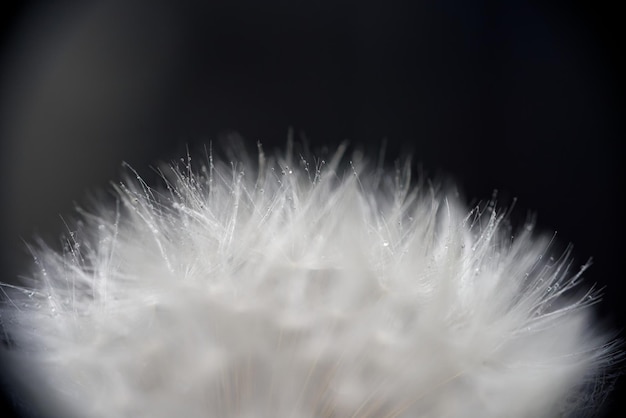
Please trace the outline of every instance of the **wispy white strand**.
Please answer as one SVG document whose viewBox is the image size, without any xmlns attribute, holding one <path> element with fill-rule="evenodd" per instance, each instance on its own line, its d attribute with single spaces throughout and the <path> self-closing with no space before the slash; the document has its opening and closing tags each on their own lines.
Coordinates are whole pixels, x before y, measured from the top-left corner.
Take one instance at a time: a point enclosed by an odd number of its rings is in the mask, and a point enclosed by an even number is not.
<svg viewBox="0 0 626 418">
<path fill-rule="evenodd" d="M 549 255 L 550 241 L 533 233 L 531 222 L 512 238 L 506 211 L 497 210 L 493 201 L 468 212 L 454 194 L 436 186 L 412 182 L 408 163 L 387 173 L 356 155 L 343 170 L 344 145 L 328 161 L 296 154 L 290 146 L 284 157 L 268 158 L 259 146 L 258 163 L 215 160 L 211 149 L 196 173 L 191 168 L 191 156 L 173 168 L 159 170 L 165 186 L 153 189 L 129 166 L 130 179 L 116 186 L 117 206 L 93 214 L 83 210 L 61 253 L 42 245 L 33 250 L 36 268 L 31 282 L 24 287 L 0 286 L 9 296 L 0 312 L 11 342 L 8 350 L 23 385 L 48 412 L 65 416 L 90 417 L 543 417 L 591 415 L 606 393 L 601 387 L 608 365 L 616 355 L 615 343 L 590 322 L 590 306 L 599 299 L 596 290 L 577 291 L 585 267 L 572 273 L 571 247 L 555 259 Z"/>
</svg>

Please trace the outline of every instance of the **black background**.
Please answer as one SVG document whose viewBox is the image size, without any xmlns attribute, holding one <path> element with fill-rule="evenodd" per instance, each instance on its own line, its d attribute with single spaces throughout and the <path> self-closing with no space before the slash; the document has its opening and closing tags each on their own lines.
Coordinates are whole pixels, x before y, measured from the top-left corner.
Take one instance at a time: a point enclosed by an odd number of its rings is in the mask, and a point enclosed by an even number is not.
<svg viewBox="0 0 626 418">
<path fill-rule="evenodd" d="M 624 188 L 623 152 L 625 96 L 622 30 L 618 9 L 607 2 L 505 1 L 374 2 L 369 1 L 275 2 L 235 1 L 200 5 L 190 2 L 105 2 L 82 5 L 65 3 L 4 5 L 0 60 L 0 166 L 3 281 L 12 283 L 27 263 L 21 238 L 30 239 L 34 232 L 53 242 L 63 229 L 58 215 L 72 212 L 73 201 L 82 202 L 88 189 L 107 187 L 109 180 L 119 179 L 122 159 L 149 176 L 149 164 L 184 155 L 186 143 L 192 149 L 236 131 L 252 145 L 261 140 L 267 151 L 284 145 L 289 127 L 293 127 L 296 140 L 305 134 L 313 148 L 348 140 L 353 144 L 376 150 L 386 137 L 389 161 L 408 153 L 432 175 L 442 173 L 454 179 L 469 202 L 490 198 L 496 188 L 504 205 L 516 196 L 518 217 L 523 220 L 529 211 L 538 213 L 538 229 L 550 234 L 556 231 L 559 244 L 574 243 L 574 255 L 581 264 L 592 256 L 594 263 L 586 278 L 608 288 L 598 314 L 618 331 L 623 328 Z M 607 413 L 619 416 L 623 383 L 613 395 Z"/>
</svg>

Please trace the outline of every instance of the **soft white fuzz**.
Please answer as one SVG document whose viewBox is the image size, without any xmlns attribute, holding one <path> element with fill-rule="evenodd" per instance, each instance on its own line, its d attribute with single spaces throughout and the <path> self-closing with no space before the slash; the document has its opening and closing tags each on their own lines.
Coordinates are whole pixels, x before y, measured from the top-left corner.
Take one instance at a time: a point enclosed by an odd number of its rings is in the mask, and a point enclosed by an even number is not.
<svg viewBox="0 0 626 418">
<path fill-rule="evenodd" d="M 96 214 L 81 211 L 81 219 L 71 230 L 65 251 L 36 250 L 36 270 L 30 288 L 0 287 L 11 296 L 2 312 L 19 375 L 49 412 L 78 417 L 389 417 L 557 417 L 591 413 L 594 401 L 602 397 L 601 379 L 614 348 L 588 321 L 596 293 L 575 290 L 581 271 L 572 271 L 568 252 L 554 259 L 547 253 L 551 241 L 533 235 L 531 225 L 513 233 L 504 214 L 491 202 L 469 211 L 451 194 L 431 184 L 412 184 L 408 164 L 386 172 L 357 157 L 345 160 L 342 146 L 327 162 L 290 151 L 283 157 L 267 158 L 259 148 L 259 164 L 214 161 L 210 152 L 195 174 L 188 158 L 178 167 L 163 172 L 165 186 L 152 189 L 138 176 L 116 187 L 118 205 Z"/>
</svg>

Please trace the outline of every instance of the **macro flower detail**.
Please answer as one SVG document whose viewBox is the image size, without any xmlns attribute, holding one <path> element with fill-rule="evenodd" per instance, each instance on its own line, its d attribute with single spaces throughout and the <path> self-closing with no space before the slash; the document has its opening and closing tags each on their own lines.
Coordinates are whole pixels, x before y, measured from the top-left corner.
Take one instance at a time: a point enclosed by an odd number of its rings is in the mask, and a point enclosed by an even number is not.
<svg viewBox="0 0 626 418">
<path fill-rule="evenodd" d="M 342 145 L 326 159 L 298 154 L 290 144 L 284 156 L 267 157 L 260 146 L 256 163 L 247 157 L 216 158 L 210 148 L 197 168 L 189 156 L 179 164 L 159 169 L 162 185 L 149 185 L 129 167 L 129 179 L 114 186 L 115 202 L 92 211 L 79 209 L 79 220 L 71 224 L 63 251 L 56 251 L 43 244 L 32 249 L 36 261 L 31 279 L 21 287 L 2 285 L 7 296 L 1 312 L 11 358 L 24 392 L 43 410 L 59 416 L 92 417 L 482 417 L 543 417 L 591 415 L 603 398 L 602 383 L 616 344 L 593 324 L 590 306 L 598 300 L 598 292 L 578 286 L 584 269 L 573 266 L 569 248 L 564 254 L 550 255 L 550 239 L 535 234 L 530 223 L 516 232 L 493 200 L 468 210 L 452 190 L 419 179 L 414 182 L 408 162 L 387 170 L 356 154 L 348 160 Z"/>
</svg>

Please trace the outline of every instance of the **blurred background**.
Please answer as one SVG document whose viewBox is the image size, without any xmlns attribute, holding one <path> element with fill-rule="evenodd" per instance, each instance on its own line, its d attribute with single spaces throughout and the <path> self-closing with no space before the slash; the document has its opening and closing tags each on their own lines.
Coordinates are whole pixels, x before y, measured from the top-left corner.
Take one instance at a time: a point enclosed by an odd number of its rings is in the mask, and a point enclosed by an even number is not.
<svg viewBox="0 0 626 418">
<path fill-rule="evenodd" d="M 195 150 L 208 141 L 219 141 L 236 131 L 252 146 L 259 140 L 268 152 L 285 144 L 289 127 L 297 140 L 305 135 L 313 149 L 347 140 L 352 144 L 375 150 L 386 138 L 388 162 L 407 153 L 429 173 L 447 175 L 455 181 L 469 203 L 490 198 L 495 188 L 505 205 L 517 197 L 517 212 L 523 221 L 530 211 L 538 214 L 538 229 L 551 235 L 555 230 L 561 247 L 572 242 L 579 265 L 594 257 L 586 281 L 608 287 L 598 315 L 621 332 L 624 322 L 624 156 L 625 77 L 623 30 L 616 7 L 607 2 L 442 0 L 438 1 L 286 1 L 170 2 L 154 0 L 149 2 L 4 2 L 0 56 L 0 252 L 2 263 L 0 280 L 13 283 L 30 265 L 23 241 L 37 234 L 54 243 L 63 231 L 60 215 L 71 214 L 74 202 L 83 203 L 89 190 L 102 189 L 120 178 L 122 160 L 149 176 L 149 165 L 185 155 L 185 145 Z M 605 408 L 606 416 L 618 416 L 624 405 L 622 383 Z M 4 403 L 10 409 L 9 394 Z"/>
</svg>

